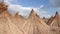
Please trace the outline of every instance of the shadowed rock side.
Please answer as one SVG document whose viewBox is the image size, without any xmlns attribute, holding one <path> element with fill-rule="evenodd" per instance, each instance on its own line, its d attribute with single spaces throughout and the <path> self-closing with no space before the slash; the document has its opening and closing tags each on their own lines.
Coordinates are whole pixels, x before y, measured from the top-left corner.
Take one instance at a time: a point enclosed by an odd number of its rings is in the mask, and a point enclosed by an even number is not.
<svg viewBox="0 0 60 34">
<path fill-rule="evenodd" d="M 51 27 L 53 32 L 57 34 L 60 34 L 60 24 L 59 26 L 60 21 L 60 17 L 57 11 L 55 15 L 55 16 L 50 18 L 47 23 L 49 26 L 50 24 L 50 28 Z"/>
<path fill-rule="evenodd" d="M 41 19 L 46 23 L 47 23 L 48 19 Z"/>
<path fill-rule="evenodd" d="M 46 24 L 48 22 L 48 18 L 41 18 Z"/>
<path fill-rule="evenodd" d="M 48 20 L 47 23 L 47 25 L 50 25 L 54 18 L 52 15 Z"/>
<path fill-rule="evenodd" d="M 52 19 L 52 23 L 49 25 L 53 26 L 60 27 L 60 17 L 57 11 L 56 13 L 53 20 Z"/>
<path fill-rule="evenodd" d="M 51 28 L 42 21 L 39 17 L 34 14 L 34 11 L 33 8 L 28 18 L 22 26 L 22 30 L 23 29 L 25 33 L 30 34 L 53 34 Z"/>
<path fill-rule="evenodd" d="M 51 26 L 53 31 L 57 34 L 60 34 L 60 17 L 57 11 L 55 15 L 56 16 L 54 16 L 50 25 Z"/>
</svg>

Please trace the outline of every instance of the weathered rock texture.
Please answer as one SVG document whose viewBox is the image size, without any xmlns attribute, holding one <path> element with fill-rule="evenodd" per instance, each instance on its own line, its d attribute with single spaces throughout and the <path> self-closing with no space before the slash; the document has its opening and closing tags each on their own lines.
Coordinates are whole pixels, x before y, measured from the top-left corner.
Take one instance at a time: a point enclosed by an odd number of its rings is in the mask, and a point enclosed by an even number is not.
<svg viewBox="0 0 60 34">
<path fill-rule="evenodd" d="M 56 13 L 53 20 L 52 21 L 50 25 L 53 26 L 60 27 L 60 17 L 57 11 Z"/>
<path fill-rule="evenodd" d="M 47 18 L 40 18 L 46 23 L 47 23 L 49 19 Z"/>
<path fill-rule="evenodd" d="M 59 27 L 58 28 L 56 27 L 55 28 L 48 26 L 36 13 L 35 15 L 33 8 L 28 18 L 27 19 L 23 19 L 25 18 L 17 13 L 16 14 L 15 16 L 11 15 L 8 11 L 7 9 L 8 5 L 7 7 L 4 3 L 0 3 L 0 34 L 60 34 L 60 30 Z M 59 22 L 60 19 L 58 13 L 56 13 L 56 17 L 55 15 L 54 19 L 51 24 L 52 26 L 60 26 L 60 20 Z M 56 21 L 56 22 L 55 23 L 55 21 Z M 55 25 L 56 24 L 58 25 Z"/>
<path fill-rule="evenodd" d="M 52 24 L 51 23 L 54 19 L 54 17 L 52 16 L 48 19 L 47 24 L 48 25 Z"/>
<path fill-rule="evenodd" d="M 38 15 L 35 14 L 33 8 L 28 18 L 24 23 L 22 26 L 22 29 L 20 30 L 23 30 L 24 34 L 53 34 L 53 32 L 51 28 L 45 23 L 44 23 L 42 19 L 40 19 Z"/>
</svg>

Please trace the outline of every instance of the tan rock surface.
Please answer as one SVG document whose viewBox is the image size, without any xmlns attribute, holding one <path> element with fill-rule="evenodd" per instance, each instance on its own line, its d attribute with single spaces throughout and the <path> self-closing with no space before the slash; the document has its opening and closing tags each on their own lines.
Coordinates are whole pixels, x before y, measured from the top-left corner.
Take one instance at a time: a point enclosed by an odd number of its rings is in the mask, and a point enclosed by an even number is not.
<svg viewBox="0 0 60 34">
<path fill-rule="evenodd" d="M 60 27 L 60 17 L 57 11 L 52 22 L 52 23 L 49 25 L 54 26 Z"/>
<path fill-rule="evenodd" d="M 57 28 L 57 27 L 51 27 L 46 24 L 38 15 L 34 13 L 34 10 L 32 9 L 32 10 L 29 16 L 28 19 L 25 20 L 24 17 L 18 14 L 17 12 L 15 16 L 12 15 L 8 12 L 7 7 L 6 5 L 3 4 L 0 4 L 0 9 L 1 11 L 0 11 L 0 34 L 60 34 L 60 30 L 59 27 Z M 56 20 L 56 22 L 58 22 L 59 25 L 60 27 L 60 24 L 59 23 L 60 21 L 59 20 L 60 20 L 59 15 L 56 13 L 56 16 L 54 17 L 55 19 L 52 21 L 51 25 L 55 25 L 55 20 Z M 57 20 L 58 20 L 58 21 Z M 57 24 L 57 23 L 56 24 Z"/>
<path fill-rule="evenodd" d="M 24 23 L 22 27 L 24 31 L 28 33 L 29 34 L 53 34 L 51 30 L 50 32 L 51 28 L 47 25 L 45 25 L 47 24 L 43 22 L 39 17 L 34 14 L 34 11 L 33 8 L 28 18 L 25 23 Z"/>
<path fill-rule="evenodd" d="M 48 19 L 47 24 L 50 25 L 54 19 L 54 17 L 52 16 Z"/>
</svg>

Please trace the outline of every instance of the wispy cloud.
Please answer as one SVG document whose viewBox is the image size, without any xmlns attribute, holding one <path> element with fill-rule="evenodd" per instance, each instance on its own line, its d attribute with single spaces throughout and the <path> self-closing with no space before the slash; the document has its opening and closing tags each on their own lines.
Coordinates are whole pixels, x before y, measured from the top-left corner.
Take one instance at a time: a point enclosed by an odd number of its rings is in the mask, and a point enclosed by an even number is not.
<svg viewBox="0 0 60 34">
<path fill-rule="evenodd" d="M 27 16 L 30 12 L 32 8 L 33 8 L 36 13 L 41 17 L 45 16 L 48 17 L 47 15 L 47 11 L 45 10 L 45 6 L 43 5 L 39 5 L 41 6 L 37 8 L 33 7 L 23 7 L 22 5 L 14 4 L 11 3 L 12 1 L 15 2 L 15 0 L 6 0 L 5 3 L 9 5 L 8 9 L 10 13 L 11 12 L 13 14 L 17 13 L 15 12 L 20 12 L 18 13 L 24 16 Z M 50 16 L 49 15 L 49 17 L 50 17 Z"/>
</svg>

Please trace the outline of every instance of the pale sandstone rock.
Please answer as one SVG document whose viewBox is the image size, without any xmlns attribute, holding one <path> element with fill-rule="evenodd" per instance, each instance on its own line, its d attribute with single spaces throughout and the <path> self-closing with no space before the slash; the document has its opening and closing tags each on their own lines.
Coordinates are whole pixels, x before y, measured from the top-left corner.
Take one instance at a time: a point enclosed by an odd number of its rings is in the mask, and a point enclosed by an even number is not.
<svg viewBox="0 0 60 34">
<path fill-rule="evenodd" d="M 7 7 L 9 6 L 4 5 L 4 3 L 1 4 L 0 2 L 0 11 L 1 9 L 0 14 L 0 34 L 60 34 L 59 31 L 60 33 L 60 29 L 56 27 L 54 28 L 49 26 L 41 19 L 40 18 L 36 13 L 35 15 L 33 8 L 32 10 L 28 18 L 28 19 L 25 20 L 23 16 L 22 16 L 17 13 L 16 14 L 15 16 L 11 15 L 7 10 Z M 56 15 L 55 18 L 57 18 Z M 58 18 L 59 18 L 59 17 L 58 16 Z M 53 23 L 52 22 L 52 24 L 53 24 Z M 55 31 L 54 32 L 54 30 L 55 30 Z"/>
<path fill-rule="evenodd" d="M 53 26 L 60 27 L 60 17 L 57 11 L 56 13 L 53 20 L 52 19 L 52 23 L 49 25 Z"/>
</svg>

